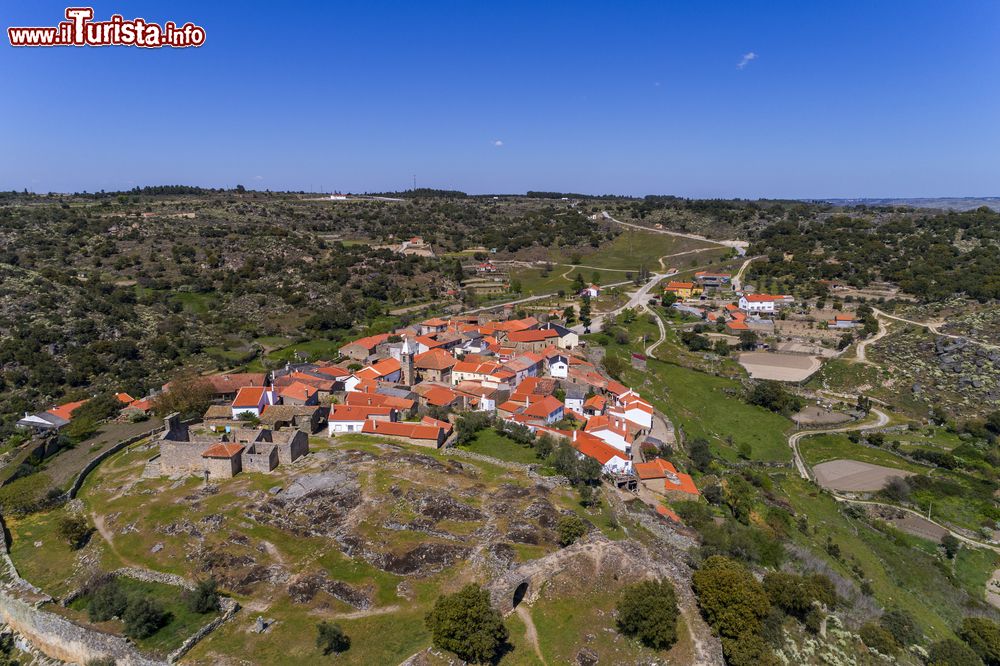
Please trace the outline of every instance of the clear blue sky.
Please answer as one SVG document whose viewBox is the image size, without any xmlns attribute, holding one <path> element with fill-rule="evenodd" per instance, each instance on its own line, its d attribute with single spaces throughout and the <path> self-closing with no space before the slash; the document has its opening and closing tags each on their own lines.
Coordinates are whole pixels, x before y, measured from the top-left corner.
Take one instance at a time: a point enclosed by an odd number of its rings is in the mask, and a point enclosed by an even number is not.
<svg viewBox="0 0 1000 666">
<path fill-rule="evenodd" d="M 0 189 L 44 191 L 109 190 L 151 184 L 358 191 L 406 189 L 416 174 L 418 185 L 478 192 L 522 192 L 529 189 L 632 194 L 660 193 L 696 197 L 810 197 L 999 195 L 1000 178 L 1000 2 L 568 2 L 240 2 L 133 2 L 96 3 L 96 19 L 116 13 L 160 23 L 191 21 L 207 28 L 207 43 L 199 49 L 75 48 L 13 49 L 6 40 L 8 25 L 56 25 L 67 5 L 44 0 L 3 2 L 0 54 Z M 737 66 L 748 52 L 757 57 Z"/>
</svg>

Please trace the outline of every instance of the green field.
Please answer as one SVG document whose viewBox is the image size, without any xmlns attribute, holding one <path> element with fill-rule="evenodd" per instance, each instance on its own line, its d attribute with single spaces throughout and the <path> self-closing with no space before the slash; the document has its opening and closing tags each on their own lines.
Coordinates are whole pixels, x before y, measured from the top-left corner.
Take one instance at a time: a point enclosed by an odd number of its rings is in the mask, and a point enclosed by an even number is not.
<svg viewBox="0 0 1000 666">
<path fill-rule="evenodd" d="M 742 389 L 738 382 L 722 377 L 717 377 L 650 358 L 645 373 L 628 367 L 625 374 L 625 383 L 637 389 L 679 427 L 683 428 L 686 438 L 708 438 L 716 455 L 735 461 L 740 443 L 750 444 L 752 452 L 751 459 L 765 461 L 791 461 L 791 455 L 785 433 L 793 426 L 789 419 L 759 407 L 747 404 L 741 397 Z"/>
<path fill-rule="evenodd" d="M 498 434 L 491 427 L 478 432 L 474 440 L 461 448 L 509 462 L 528 464 L 536 464 L 540 462 L 535 454 L 534 449 L 521 445 L 507 437 Z"/>
</svg>

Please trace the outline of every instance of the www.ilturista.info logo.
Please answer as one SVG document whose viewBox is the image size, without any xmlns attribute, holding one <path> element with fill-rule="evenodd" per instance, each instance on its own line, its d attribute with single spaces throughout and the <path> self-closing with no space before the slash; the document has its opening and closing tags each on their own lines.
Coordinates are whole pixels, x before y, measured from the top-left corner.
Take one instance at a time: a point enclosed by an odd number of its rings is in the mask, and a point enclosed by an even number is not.
<svg viewBox="0 0 1000 666">
<path fill-rule="evenodd" d="M 132 46 L 146 48 L 171 47 L 175 48 L 198 47 L 204 44 L 206 37 L 205 29 L 190 22 L 180 26 L 170 20 L 161 26 L 141 18 L 125 20 L 122 15 L 112 15 L 108 21 L 93 21 L 94 11 L 89 7 L 70 7 L 65 10 L 66 20 L 53 27 L 9 27 L 7 31 L 11 46 L 20 47 L 87 46 Z"/>
</svg>

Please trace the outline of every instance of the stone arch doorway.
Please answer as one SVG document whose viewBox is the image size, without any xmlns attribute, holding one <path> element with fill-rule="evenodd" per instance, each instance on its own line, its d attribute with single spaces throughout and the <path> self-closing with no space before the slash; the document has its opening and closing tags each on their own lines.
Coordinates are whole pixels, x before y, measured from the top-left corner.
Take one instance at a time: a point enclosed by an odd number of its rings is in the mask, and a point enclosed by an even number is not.
<svg viewBox="0 0 1000 666">
<path fill-rule="evenodd" d="M 527 593 L 529 585 L 529 581 L 526 580 L 522 582 L 515 588 L 512 599 L 512 609 L 518 606 L 524 598 Z"/>
</svg>

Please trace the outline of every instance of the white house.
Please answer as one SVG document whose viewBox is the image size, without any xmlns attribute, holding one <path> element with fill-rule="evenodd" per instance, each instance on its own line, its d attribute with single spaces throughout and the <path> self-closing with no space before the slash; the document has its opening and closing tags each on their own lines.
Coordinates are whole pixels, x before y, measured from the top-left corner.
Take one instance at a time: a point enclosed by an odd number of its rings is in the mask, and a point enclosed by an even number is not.
<svg viewBox="0 0 1000 666">
<path fill-rule="evenodd" d="M 231 406 L 234 420 L 239 420 L 248 414 L 258 418 L 267 406 L 276 404 L 276 393 L 266 387 L 244 387 L 239 389 Z"/>
<path fill-rule="evenodd" d="M 620 416 L 614 416 L 610 415 L 594 416 L 588 419 L 584 431 L 594 436 L 628 456 L 630 452 L 633 439 L 629 432 L 625 420 Z"/>
<path fill-rule="evenodd" d="M 569 361 L 565 355 L 560 354 L 550 357 L 548 360 L 548 369 L 550 376 L 554 378 L 565 379 L 568 377 Z"/>
<path fill-rule="evenodd" d="M 772 314 L 783 305 L 791 301 L 790 297 L 781 295 L 753 294 L 745 294 L 740 297 L 739 304 L 739 308 L 745 312 L 750 313 L 759 313 Z"/>
<path fill-rule="evenodd" d="M 586 287 L 580 292 L 580 296 L 587 296 L 593 299 L 598 298 L 601 290 L 599 286 L 593 284 L 588 287 Z"/>
<path fill-rule="evenodd" d="M 636 392 L 630 390 L 618 397 L 618 403 L 619 407 L 617 413 L 622 415 L 626 420 L 648 431 L 652 426 L 653 409 L 651 405 L 640 397 Z"/>
<path fill-rule="evenodd" d="M 632 472 L 632 463 L 628 456 L 600 439 L 586 432 L 573 431 L 571 445 L 582 455 L 594 458 L 602 465 L 602 471 L 607 474 L 628 474 Z"/>
<path fill-rule="evenodd" d="M 328 417 L 328 433 L 331 437 L 337 433 L 361 433 L 367 420 L 379 420 L 390 421 L 394 420 L 395 410 L 389 407 L 361 405 L 334 405 Z"/>
<path fill-rule="evenodd" d="M 584 412 L 585 393 L 581 388 L 575 385 L 569 385 L 565 390 L 565 396 L 564 403 L 566 409 L 574 412 L 582 416 Z"/>
</svg>

